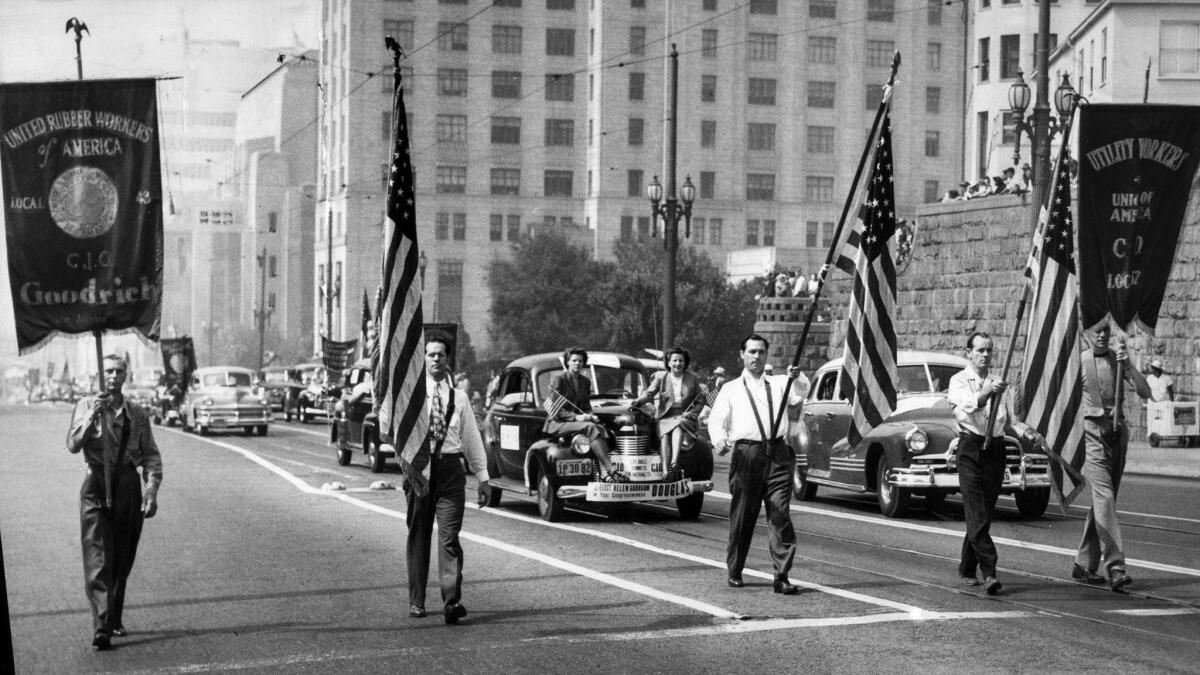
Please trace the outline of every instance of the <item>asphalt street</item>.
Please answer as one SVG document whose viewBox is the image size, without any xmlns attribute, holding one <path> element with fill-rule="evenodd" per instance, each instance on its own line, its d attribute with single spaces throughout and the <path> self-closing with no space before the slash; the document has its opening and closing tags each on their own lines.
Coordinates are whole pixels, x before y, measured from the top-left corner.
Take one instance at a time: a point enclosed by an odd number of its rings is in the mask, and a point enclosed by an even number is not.
<svg viewBox="0 0 1200 675">
<path fill-rule="evenodd" d="M 792 580 L 803 586 L 800 596 L 772 594 L 765 530 L 760 529 L 748 562 L 745 589 L 728 589 L 723 568 L 729 495 L 721 472 L 698 521 L 680 521 L 672 506 L 637 505 L 617 515 L 596 509 L 570 510 L 564 523 L 541 522 L 532 498 L 506 492 L 499 508 L 467 510 L 463 535 L 466 563 L 463 601 L 470 613 L 459 626 L 445 626 L 436 612 L 424 619 L 408 618 L 403 556 L 404 502 L 399 490 L 370 489 L 400 482 L 398 471 L 371 474 L 364 456 L 338 467 L 325 424 L 276 423 L 267 437 L 185 435 L 177 429 L 156 428 L 166 468 L 159 515 L 147 523 L 130 587 L 125 622 L 131 633 L 107 653 L 90 650 L 90 614 L 82 591 L 78 514 L 82 462 L 62 449 L 70 411 L 65 405 L 0 408 L 0 517 L 17 667 L 19 673 L 377 672 L 385 669 L 436 672 L 964 672 L 1197 672 L 1200 653 L 1200 481 L 1149 475 L 1129 475 L 1121 497 L 1129 570 L 1136 582 L 1127 595 L 1071 582 L 1068 578 L 1087 500 L 1061 515 L 1056 505 L 1040 520 L 1020 521 L 1010 500 L 1002 500 L 995 526 L 1004 592 L 995 598 L 957 584 L 955 568 L 962 532 L 962 511 L 953 499 L 930 511 L 918 504 L 903 520 L 879 517 L 872 497 L 821 489 L 815 501 L 792 504 L 800 545 Z M 431 585 L 429 607 L 437 607 L 437 588 Z"/>
</svg>

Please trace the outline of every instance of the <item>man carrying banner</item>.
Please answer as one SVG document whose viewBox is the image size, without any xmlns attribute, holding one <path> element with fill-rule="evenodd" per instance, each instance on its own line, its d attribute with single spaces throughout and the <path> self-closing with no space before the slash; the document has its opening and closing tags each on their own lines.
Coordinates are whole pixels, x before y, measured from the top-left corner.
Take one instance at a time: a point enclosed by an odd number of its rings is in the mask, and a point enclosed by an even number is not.
<svg viewBox="0 0 1200 675">
<path fill-rule="evenodd" d="M 1106 324 L 1101 324 L 1087 334 L 1091 345 L 1082 352 L 1083 394 L 1082 408 L 1085 455 L 1082 472 L 1091 490 L 1092 501 L 1072 572 L 1072 578 L 1094 584 L 1104 583 L 1104 578 L 1096 572 L 1102 559 L 1107 570 L 1111 589 L 1118 592 L 1133 582 L 1126 573 L 1122 538 L 1117 514 L 1116 497 L 1125 464 L 1128 441 L 1128 427 L 1118 422 L 1122 416 L 1120 393 L 1123 379 L 1133 385 L 1141 398 L 1150 398 L 1150 387 L 1139 370 L 1128 367 L 1129 357 L 1124 342 L 1118 342 L 1115 350 L 1109 350 L 1110 327 Z"/>
<path fill-rule="evenodd" d="M 112 636 L 126 636 L 122 616 L 127 581 L 135 559 L 144 519 L 153 517 L 157 510 L 157 492 L 162 480 L 162 460 L 152 433 L 149 416 L 139 405 L 125 398 L 122 391 L 127 375 L 127 364 L 120 356 L 108 355 L 103 358 L 104 393 L 83 399 L 76 405 L 67 440 L 67 449 L 72 453 L 82 452 L 88 468 L 81 491 L 81 538 L 86 592 L 92 607 L 94 630 L 92 645 L 97 650 L 109 650 Z M 112 442 L 105 444 L 103 434 L 110 434 Z"/>
</svg>

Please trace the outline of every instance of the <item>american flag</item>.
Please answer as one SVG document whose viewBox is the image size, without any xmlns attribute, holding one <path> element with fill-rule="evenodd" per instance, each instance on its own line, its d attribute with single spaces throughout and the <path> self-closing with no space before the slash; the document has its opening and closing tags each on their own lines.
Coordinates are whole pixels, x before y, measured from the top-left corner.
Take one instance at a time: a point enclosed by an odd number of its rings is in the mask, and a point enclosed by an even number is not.
<svg viewBox="0 0 1200 675">
<path fill-rule="evenodd" d="M 425 411 L 426 396 L 423 327 L 413 172 L 409 152 L 409 141 L 400 75 L 398 68 L 394 76 L 394 92 L 392 116 L 393 148 L 386 200 L 387 223 L 382 274 L 384 297 L 379 323 L 380 354 L 374 375 L 374 395 L 379 404 L 379 430 L 381 439 L 389 440 L 396 448 L 397 457 L 406 476 L 419 492 L 422 486 L 419 477 L 428 469 L 429 447 L 426 439 L 429 421 Z"/>
<path fill-rule="evenodd" d="M 1045 437 L 1051 456 L 1062 470 L 1055 472 L 1055 488 L 1064 507 L 1070 503 L 1083 487 L 1080 470 L 1084 461 L 1081 358 L 1079 343 L 1078 286 L 1073 258 L 1074 236 L 1068 163 L 1060 153 L 1054 174 L 1053 189 L 1047 204 L 1043 206 L 1025 274 L 1031 287 L 1031 308 L 1022 371 L 1023 375 L 1022 398 L 1025 410 L 1025 422 Z M 1072 479 L 1073 488 L 1067 496 L 1063 497 L 1063 472 Z"/>
<path fill-rule="evenodd" d="M 557 390 L 551 390 L 543 405 L 548 415 L 548 419 L 552 420 L 556 419 L 559 414 L 568 402 L 566 398 L 562 396 Z"/>
<path fill-rule="evenodd" d="M 852 448 L 873 428 L 890 416 L 896 404 L 896 338 L 894 326 L 896 273 L 889 244 L 896 232 L 890 113 L 885 107 L 866 191 L 866 199 L 859 215 L 861 236 L 856 259 L 855 278 L 848 316 L 846 344 L 844 353 L 842 390 L 852 403 L 852 419 L 847 438 Z"/>
</svg>

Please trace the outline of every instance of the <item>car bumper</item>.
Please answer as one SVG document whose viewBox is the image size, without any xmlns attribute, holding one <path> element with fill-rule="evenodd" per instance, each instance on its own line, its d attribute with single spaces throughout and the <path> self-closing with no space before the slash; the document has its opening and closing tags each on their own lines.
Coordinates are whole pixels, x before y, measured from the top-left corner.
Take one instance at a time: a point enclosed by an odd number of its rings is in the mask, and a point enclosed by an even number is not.
<svg viewBox="0 0 1200 675">
<path fill-rule="evenodd" d="M 196 415 L 195 424 L 217 428 L 224 427 L 255 426 L 269 424 L 272 420 L 272 413 L 268 410 L 261 411 L 198 411 Z"/>
<path fill-rule="evenodd" d="M 958 473 L 950 470 L 944 465 L 936 467 L 926 467 L 914 466 L 892 469 L 888 476 L 888 485 L 909 489 L 917 489 L 928 488 L 955 491 L 960 489 Z M 1006 491 L 1022 490 L 1032 488 L 1049 488 L 1053 483 L 1047 466 L 1030 469 L 1015 468 L 1006 466 L 1001 490 Z"/>
<path fill-rule="evenodd" d="M 619 483 L 608 483 L 596 481 L 581 485 L 566 485 L 558 488 L 556 496 L 566 499 L 584 499 L 588 501 L 601 502 L 667 501 L 684 497 L 697 493 L 712 491 L 714 486 L 712 480 L 696 481 L 686 478 L 679 481 L 669 482 Z"/>
</svg>

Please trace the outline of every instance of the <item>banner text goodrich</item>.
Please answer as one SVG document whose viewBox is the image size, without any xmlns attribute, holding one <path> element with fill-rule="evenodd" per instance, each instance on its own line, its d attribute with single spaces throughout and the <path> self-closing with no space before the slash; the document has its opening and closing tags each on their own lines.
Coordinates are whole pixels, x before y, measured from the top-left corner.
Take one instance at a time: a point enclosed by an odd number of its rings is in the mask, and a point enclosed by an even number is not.
<svg viewBox="0 0 1200 675">
<path fill-rule="evenodd" d="M 156 297 L 159 290 L 156 284 L 152 283 L 148 277 L 142 276 L 138 284 L 125 286 L 120 279 L 114 279 L 113 286 L 106 288 L 98 288 L 95 278 L 89 280 L 88 285 L 81 289 L 51 290 L 43 290 L 40 282 L 33 281 L 22 284 L 19 294 L 19 301 L 28 306 L 65 305 L 83 304 L 88 305 L 125 304 L 151 301 Z"/>
</svg>

